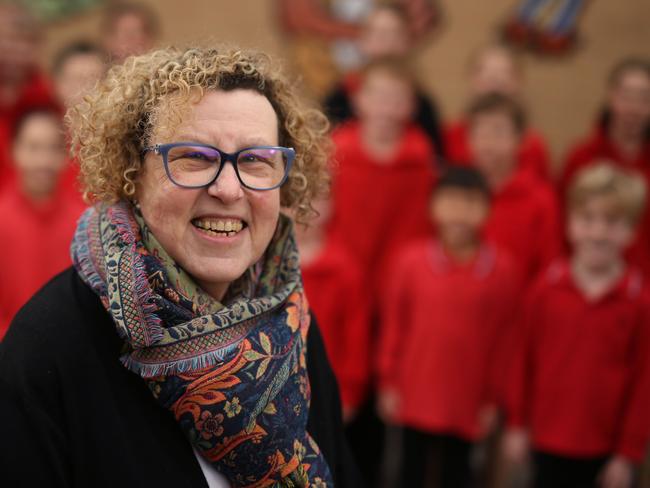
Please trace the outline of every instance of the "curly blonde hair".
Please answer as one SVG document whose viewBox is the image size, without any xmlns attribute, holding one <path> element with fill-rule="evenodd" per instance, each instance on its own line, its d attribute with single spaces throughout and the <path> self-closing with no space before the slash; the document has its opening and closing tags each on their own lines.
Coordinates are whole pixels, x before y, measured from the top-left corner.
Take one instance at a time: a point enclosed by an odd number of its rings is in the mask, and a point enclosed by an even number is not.
<svg viewBox="0 0 650 488">
<path fill-rule="evenodd" d="M 279 123 L 279 142 L 296 150 L 296 157 L 286 183 L 281 189 L 281 205 L 293 209 L 297 221 L 304 222 L 313 215 L 312 200 L 327 191 L 329 180 L 327 168 L 329 156 L 328 123 L 324 115 L 301 101 L 296 87 L 278 67 L 277 63 L 264 53 L 227 46 L 213 48 L 166 48 L 128 59 L 124 64 L 112 68 L 103 82 L 66 116 L 72 137 L 72 150 L 80 162 L 82 186 L 87 200 L 111 203 L 124 199 L 132 199 L 135 193 L 137 179 L 143 164 L 143 149 L 150 144 L 155 131 L 156 135 L 163 131 L 169 133 L 177 127 L 206 90 L 214 89 L 229 90 L 241 88 L 254 90 L 266 97 L 276 112 Z"/>
</svg>

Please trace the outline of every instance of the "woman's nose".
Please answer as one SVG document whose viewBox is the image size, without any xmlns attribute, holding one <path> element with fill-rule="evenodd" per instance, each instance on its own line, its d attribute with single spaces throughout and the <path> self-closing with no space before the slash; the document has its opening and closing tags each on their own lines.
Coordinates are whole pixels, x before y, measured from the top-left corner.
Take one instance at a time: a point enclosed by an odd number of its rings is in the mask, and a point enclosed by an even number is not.
<svg viewBox="0 0 650 488">
<path fill-rule="evenodd" d="M 238 178 L 233 165 L 226 161 L 217 179 L 207 189 L 209 194 L 224 201 L 235 201 L 243 195 L 243 189 L 241 183 Z"/>
</svg>

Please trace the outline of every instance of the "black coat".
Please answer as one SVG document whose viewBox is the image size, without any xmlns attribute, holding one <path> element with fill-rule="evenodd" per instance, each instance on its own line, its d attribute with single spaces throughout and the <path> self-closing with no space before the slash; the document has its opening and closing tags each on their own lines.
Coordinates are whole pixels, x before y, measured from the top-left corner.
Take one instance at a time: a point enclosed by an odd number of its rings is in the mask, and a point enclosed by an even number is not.
<svg viewBox="0 0 650 488">
<path fill-rule="evenodd" d="M 68 487 L 207 488 L 207 484 L 190 445 L 171 414 L 158 405 L 140 377 L 129 371 L 118 361 L 122 342 L 110 317 L 93 291 L 82 282 L 75 270 L 69 269 L 52 280 L 17 314 L 0 348 L 0 487 Z M 337 487 L 355 487 L 360 485 L 343 436 L 338 389 L 326 356 L 319 330 L 313 320 L 308 337 L 308 371 L 312 388 L 312 397 L 307 428 L 320 447 L 331 468 Z"/>
</svg>

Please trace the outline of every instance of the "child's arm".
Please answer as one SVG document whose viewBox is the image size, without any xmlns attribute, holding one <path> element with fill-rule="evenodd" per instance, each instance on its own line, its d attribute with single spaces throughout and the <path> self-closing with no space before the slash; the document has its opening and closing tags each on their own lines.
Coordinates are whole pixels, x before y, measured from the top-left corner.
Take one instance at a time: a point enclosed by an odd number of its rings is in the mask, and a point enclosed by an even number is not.
<svg viewBox="0 0 650 488">
<path fill-rule="evenodd" d="M 497 306 L 498 310 L 497 322 L 493 329 L 488 365 L 489 369 L 483 395 L 483 408 L 479 415 L 483 434 L 487 434 L 496 426 L 498 413 L 505 410 L 508 386 L 507 379 L 514 359 L 512 355 L 521 339 L 515 336 L 521 324 L 519 318 L 521 314 L 522 301 L 524 297 L 522 293 L 523 279 L 513 267 L 503 268 L 502 278 L 498 284 L 499 293 Z"/>
<path fill-rule="evenodd" d="M 526 296 L 511 336 L 512 352 L 512 358 L 509 369 L 504 376 L 507 383 L 505 390 L 506 418 L 507 429 L 502 446 L 504 457 L 511 462 L 518 463 L 524 460 L 528 451 L 528 438 L 526 430 L 529 408 L 528 401 L 530 397 L 528 389 L 531 379 L 533 367 L 533 348 L 535 343 L 534 332 L 535 325 L 534 320 L 538 313 L 536 303 L 539 299 L 534 286 Z"/>
<path fill-rule="evenodd" d="M 378 388 L 378 409 L 381 416 L 388 420 L 397 414 L 399 400 L 397 393 L 397 383 L 399 364 L 400 344 L 404 341 L 404 337 L 408 332 L 409 319 L 407 314 L 408 310 L 407 296 L 408 292 L 408 264 L 401 259 L 394 262 L 395 266 L 389 267 L 392 271 L 389 275 L 388 284 L 381 298 L 379 327 L 379 336 L 377 366 L 379 383 Z"/>
<path fill-rule="evenodd" d="M 650 435 L 650 307 L 646 307 L 640 320 L 633 346 L 634 350 L 631 356 L 631 368 L 632 374 L 629 398 L 622 422 L 616 453 L 621 456 L 635 463 L 642 462 Z"/>
<path fill-rule="evenodd" d="M 349 420 L 361 405 L 368 387 L 371 371 L 371 347 L 373 340 L 371 333 L 370 300 L 360 271 L 355 266 L 348 269 L 346 282 L 343 290 L 341 290 L 343 298 L 347 300 L 343 320 L 341 325 L 344 329 L 343 336 L 344 363 L 341 369 L 341 390 L 344 408 L 344 420 Z"/>
</svg>

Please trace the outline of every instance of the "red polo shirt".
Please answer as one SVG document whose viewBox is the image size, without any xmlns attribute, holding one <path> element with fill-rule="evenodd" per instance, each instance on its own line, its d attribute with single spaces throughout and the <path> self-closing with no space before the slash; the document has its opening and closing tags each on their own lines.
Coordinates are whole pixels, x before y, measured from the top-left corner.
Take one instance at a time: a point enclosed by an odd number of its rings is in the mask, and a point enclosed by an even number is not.
<svg viewBox="0 0 650 488">
<path fill-rule="evenodd" d="M 435 240 L 429 239 L 406 246 L 395 260 L 382 305 L 380 344 L 377 360 L 381 389 L 395 389 L 401 399 L 396 421 L 402 424 L 433 433 L 451 433 L 470 440 L 476 440 L 481 434 L 478 419 L 481 407 L 492 404 L 497 396 L 498 379 L 502 374 L 501 343 L 503 336 L 510 334 L 511 318 L 517 298 L 519 281 L 513 261 L 490 245 L 484 245 L 471 263 L 460 265 L 449 259 Z"/>
<path fill-rule="evenodd" d="M 514 360 L 509 406 L 509 424 L 529 427 L 533 447 L 564 456 L 593 457 L 617 453 L 635 461 L 643 460 L 650 430 L 650 312 L 648 294 L 641 273 L 630 270 L 609 293 L 595 301 L 589 301 L 575 285 L 567 262 L 562 261 L 554 264 L 542 275 L 531 289 L 525 303 L 520 330 L 521 338 Z"/>
<path fill-rule="evenodd" d="M 338 239 L 330 238 L 316 259 L 302 266 L 302 274 L 305 288 L 310 305 L 318 320 L 330 361 L 338 381 L 344 406 L 352 408 L 360 407 L 365 397 L 370 377 L 370 353 L 372 342 L 370 330 L 370 313 L 368 299 L 362 273 L 356 262 L 340 243 Z"/>
<path fill-rule="evenodd" d="M 547 185 L 525 172 L 517 172 L 502 188 L 493 194 L 491 211 L 485 230 L 487 237 L 512 255 L 527 280 L 532 280 L 537 272 L 561 253 L 562 233 L 559 220 L 559 211 L 554 191 Z"/>
<path fill-rule="evenodd" d="M 341 242 L 361 267 L 366 282 L 373 293 L 380 289 L 385 275 L 382 271 L 389 256 L 406 241 L 431 234 L 432 230 L 428 215 L 428 203 L 434 180 L 433 163 L 434 154 L 430 143 L 423 131 L 413 124 L 407 128 L 395 153 L 385 161 L 378 161 L 365 150 L 360 133 L 360 125 L 356 122 L 350 122 L 332 133 L 335 146 L 335 166 L 333 180 L 331 231 L 341 237 Z"/>
<path fill-rule="evenodd" d="M 73 236 L 77 221 L 83 209 L 76 196 L 69 196 L 60 191 L 49 201 L 36 205 L 27 199 L 13 184 L 5 188 L 0 196 L 0 241 L 2 245 L 0 256 L 0 340 L 4 334 L 12 318 L 22 305 L 43 285 L 51 278 L 71 264 L 70 253 L 70 243 Z"/>
<path fill-rule="evenodd" d="M 520 145 L 518 157 L 518 168 L 527 170 L 533 175 L 547 181 L 551 179 L 551 165 L 549 153 L 546 143 L 541 133 L 529 127 L 524 134 Z M 473 158 L 468 140 L 468 122 L 464 118 L 458 121 L 448 125 L 445 131 L 445 139 L 448 158 L 452 163 L 464 165 L 468 165 L 472 164 Z"/>
<path fill-rule="evenodd" d="M 589 137 L 575 145 L 569 152 L 565 161 L 562 177 L 560 183 L 560 194 L 564 196 L 573 176 L 580 170 L 597 162 L 608 161 L 630 170 L 638 171 L 644 178 L 650 191 L 650 140 L 635 154 L 625 155 L 607 135 L 604 129 L 597 127 Z M 630 262 L 640 267 L 646 274 L 650 274 L 650 210 L 650 203 L 647 201 L 645 211 L 638 228 L 637 235 L 627 254 Z"/>
</svg>

